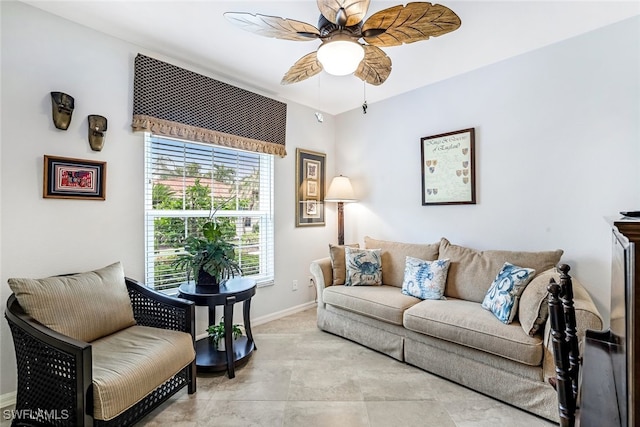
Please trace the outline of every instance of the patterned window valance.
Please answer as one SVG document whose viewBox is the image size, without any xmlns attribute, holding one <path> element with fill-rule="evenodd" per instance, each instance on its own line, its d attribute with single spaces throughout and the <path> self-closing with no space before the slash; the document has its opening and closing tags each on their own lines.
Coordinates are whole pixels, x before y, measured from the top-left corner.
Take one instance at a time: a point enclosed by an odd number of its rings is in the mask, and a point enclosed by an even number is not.
<svg viewBox="0 0 640 427">
<path fill-rule="evenodd" d="M 286 118 L 286 104 L 178 67 L 143 55 L 138 54 L 135 59 L 133 114 L 132 127 L 134 131 L 148 131 L 155 134 L 258 152 L 285 156 Z"/>
</svg>

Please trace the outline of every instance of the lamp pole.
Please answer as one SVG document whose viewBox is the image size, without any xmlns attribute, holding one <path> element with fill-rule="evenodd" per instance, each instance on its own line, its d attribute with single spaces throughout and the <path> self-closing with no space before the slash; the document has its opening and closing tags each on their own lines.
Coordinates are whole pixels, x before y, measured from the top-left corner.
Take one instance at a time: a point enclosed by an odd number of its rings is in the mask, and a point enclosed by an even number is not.
<svg viewBox="0 0 640 427">
<path fill-rule="evenodd" d="M 344 245 L 344 202 L 339 201 L 341 202 L 337 202 L 338 216 L 338 244 L 340 245 Z"/>
</svg>

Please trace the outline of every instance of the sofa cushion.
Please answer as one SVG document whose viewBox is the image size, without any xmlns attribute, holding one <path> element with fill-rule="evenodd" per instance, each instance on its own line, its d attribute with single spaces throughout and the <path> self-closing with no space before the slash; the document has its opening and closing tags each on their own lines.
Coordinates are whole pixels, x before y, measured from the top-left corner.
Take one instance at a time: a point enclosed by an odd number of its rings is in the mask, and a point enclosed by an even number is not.
<svg viewBox="0 0 640 427">
<path fill-rule="evenodd" d="M 125 282 L 122 265 L 118 262 L 95 271 L 64 276 L 51 277 L 42 279 L 10 278 L 8 284 L 25 312 L 42 324 L 58 332 L 81 341 L 89 342 L 135 324 L 132 307 Z"/>
<path fill-rule="evenodd" d="M 351 286 L 382 285 L 382 276 L 381 253 L 380 249 L 361 249 L 345 247 L 346 265 L 346 269 L 345 286 Z"/>
<path fill-rule="evenodd" d="M 345 247 L 359 248 L 359 244 L 355 244 L 345 245 L 335 245 L 329 244 L 330 254 L 331 263 L 333 272 L 332 276 L 333 278 L 333 285 L 343 285 L 345 282 L 346 271 L 345 256 Z"/>
<path fill-rule="evenodd" d="M 497 274 L 506 262 L 526 268 L 531 268 L 541 272 L 553 267 L 559 263 L 563 250 L 532 252 L 495 250 L 479 251 L 450 243 L 447 239 L 443 238 L 440 243 L 439 255 L 441 259 L 449 258 L 451 263 L 448 274 L 444 296 L 478 302 L 482 302 L 486 293 Z"/>
<path fill-rule="evenodd" d="M 547 287 L 551 278 L 554 278 L 556 282 L 559 282 L 559 274 L 556 268 L 551 268 L 535 276 L 533 280 L 526 286 L 520 298 L 518 313 L 519 321 L 523 329 L 528 335 L 533 336 L 541 332 L 548 317 L 548 294 Z"/>
<path fill-rule="evenodd" d="M 444 299 L 444 291 L 446 283 L 447 272 L 449 267 L 449 259 L 441 260 L 427 261 L 412 257 L 407 256 L 402 290 L 403 294 L 416 297 L 422 299 Z"/>
<path fill-rule="evenodd" d="M 377 240 L 367 236 L 364 238 L 365 248 L 371 249 L 378 248 L 382 250 L 382 280 L 384 284 L 398 287 L 402 287 L 404 275 L 406 256 L 410 256 L 416 258 L 429 261 L 438 259 L 439 247 L 440 243 L 428 244 L 418 244 L 395 242 L 391 241 Z"/>
<path fill-rule="evenodd" d="M 497 321 L 491 312 L 483 309 L 479 303 L 451 298 L 446 300 L 426 300 L 412 306 L 405 311 L 403 324 L 409 330 L 420 333 L 493 354 L 532 366 L 537 366 L 541 364 L 543 352 L 543 340 L 539 337 L 531 337 L 524 333 L 518 322 L 506 324 Z"/>
<path fill-rule="evenodd" d="M 506 262 L 491 285 L 482 303 L 482 307 L 490 311 L 503 323 L 511 323 L 516 315 L 519 301 L 521 294 L 536 272 L 534 269 L 524 268 Z"/>
<path fill-rule="evenodd" d="M 325 288 L 323 292 L 323 301 L 327 304 L 342 308 L 362 315 L 398 325 L 402 325 L 403 321 L 403 312 L 408 308 L 420 302 L 420 299 L 402 294 L 401 289 L 391 286 L 384 285 L 380 286 L 359 287 L 347 286 L 333 286 Z"/>
<path fill-rule="evenodd" d="M 191 335 L 184 332 L 141 326 L 133 326 L 92 342 L 92 353 L 94 416 L 98 420 L 109 420 L 122 413 L 193 361 L 195 354 Z"/>
</svg>

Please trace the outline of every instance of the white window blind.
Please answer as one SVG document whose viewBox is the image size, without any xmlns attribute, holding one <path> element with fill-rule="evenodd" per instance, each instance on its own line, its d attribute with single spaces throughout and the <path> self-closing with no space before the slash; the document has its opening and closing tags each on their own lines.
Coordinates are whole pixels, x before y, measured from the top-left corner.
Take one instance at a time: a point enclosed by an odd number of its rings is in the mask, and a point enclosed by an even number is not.
<svg viewBox="0 0 640 427">
<path fill-rule="evenodd" d="M 171 265 L 177 254 L 184 252 L 184 240 L 191 235 L 201 236 L 201 225 L 213 215 L 229 241 L 236 246 L 236 256 L 243 275 L 255 278 L 260 286 L 273 283 L 274 259 L 273 194 L 273 156 L 206 144 L 201 144 L 152 135 L 145 132 L 145 253 L 146 284 L 158 290 L 172 289 L 187 280 L 186 272 L 176 271 Z"/>
</svg>

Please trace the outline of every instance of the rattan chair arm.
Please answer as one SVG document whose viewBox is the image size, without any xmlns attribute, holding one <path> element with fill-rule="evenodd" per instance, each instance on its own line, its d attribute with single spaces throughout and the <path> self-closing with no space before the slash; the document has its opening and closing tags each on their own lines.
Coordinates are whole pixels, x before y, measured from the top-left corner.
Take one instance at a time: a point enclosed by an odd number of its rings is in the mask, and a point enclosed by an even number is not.
<svg viewBox="0 0 640 427">
<path fill-rule="evenodd" d="M 7 301 L 5 316 L 12 331 L 17 360 L 18 376 L 18 399 L 28 403 L 28 407 L 19 408 L 35 410 L 57 408 L 62 416 L 69 416 L 68 421 L 79 426 L 90 425 L 94 422 L 91 415 L 93 406 L 92 381 L 92 348 L 90 343 L 80 341 L 57 332 L 39 323 L 25 312 L 18 302 L 14 294 L 11 294 Z"/>
<path fill-rule="evenodd" d="M 137 324 L 147 326 L 177 330 L 189 333 L 195 338 L 195 304 L 191 301 L 173 297 L 156 291 L 130 278 L 125 278 Z"/>
</svg>

